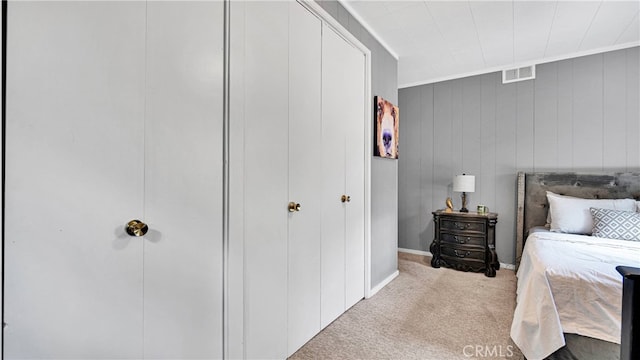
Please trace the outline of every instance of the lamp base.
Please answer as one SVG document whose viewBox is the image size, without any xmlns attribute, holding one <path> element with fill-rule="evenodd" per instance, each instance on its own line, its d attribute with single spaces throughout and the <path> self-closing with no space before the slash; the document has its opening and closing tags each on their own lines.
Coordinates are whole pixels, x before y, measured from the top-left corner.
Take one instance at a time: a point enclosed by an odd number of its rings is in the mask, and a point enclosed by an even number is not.
<svg viewBox="0 0 640 360">
<path fill-rule="evenodd" d="M 460 212 L 467 213 L 470 211 L 466 208 L 466 192 L 462 192 L 461 199 L 462 197 L 462 209 L 461 207 Z"/>
</svg>

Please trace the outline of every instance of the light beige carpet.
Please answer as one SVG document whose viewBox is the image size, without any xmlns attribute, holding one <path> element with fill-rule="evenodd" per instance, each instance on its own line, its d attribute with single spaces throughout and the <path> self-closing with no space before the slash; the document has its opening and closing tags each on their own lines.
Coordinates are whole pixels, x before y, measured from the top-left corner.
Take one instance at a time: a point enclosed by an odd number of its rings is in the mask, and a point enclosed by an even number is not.
<svg viewBox="0 0 640 360">
<path fill-rule="evenodd" d="M 495 278 L 487 278 L 481 273 L 468 273 L 444 268 L 434 269 L 429 265 L 430 257 L 400 253 L 399 258 L 400 275 L 372 298 L 361 301 L 331 324 L 293 355 L 289 359 L 524 359 L 509 337 L 509 332 L 515 304 L 516 277 L 513 270 L 500 269 Z"/>
</svg>

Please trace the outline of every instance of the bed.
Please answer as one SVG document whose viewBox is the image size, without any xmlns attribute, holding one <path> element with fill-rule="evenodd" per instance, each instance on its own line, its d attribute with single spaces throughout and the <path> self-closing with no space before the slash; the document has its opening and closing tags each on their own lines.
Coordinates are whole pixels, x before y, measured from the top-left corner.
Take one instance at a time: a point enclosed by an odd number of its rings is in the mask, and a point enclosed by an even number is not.
<svg viewBox="0 0 640 360">
<path fill-rule="evenodd" d="M 640 267 L 640 241 L 621 240 L 620 234 L 606 231 L 620 229 L 618 216 L 626 223 L 639 219 L 640 174 L 634 173 L 602 174 L 596 175 L 569 173 L 518 173 L 518 210 L 516 246 L 517 286 L 517 302 L 510 335 L 528 359 L 618 359 L 620 351 L 620 322 L 622 290 L 622 276 L 614 269 L 618 265 Z M 603 237 L 584 235 L 597 227 L 598 232 L 604 228 L 609 230 L 596 234 Z M 637 234 L 640 228 L 634 225 L 631 230 Z M 548 222 L 555 231 L 550 232 Z M 556 231 L 568 231 L 572 233 L 561 233 Z M 609 210 L 596 210 L 603 207 Z"/>
</svg>

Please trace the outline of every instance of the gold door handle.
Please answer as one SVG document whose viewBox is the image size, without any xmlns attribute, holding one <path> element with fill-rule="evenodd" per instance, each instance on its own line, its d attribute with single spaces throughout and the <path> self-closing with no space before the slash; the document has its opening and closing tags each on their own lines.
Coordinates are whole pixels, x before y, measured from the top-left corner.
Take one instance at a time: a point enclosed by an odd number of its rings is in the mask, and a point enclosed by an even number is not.
<svg viewBox="0 0 640 360">
<path fill-rule="evenodd" d="M 351 199 L 350 196 L 344 195 L 341 196 L 341 201 L 342 203 L 349 202 L 350 202 Z"/>
<path fill-rule="evenodd" d="M 288 205 L 288 211 L 291 212 L 297 212 L 301 210 L 301 206 L 299 203 L 291 202 Z"/>
<path fill-rule="evenodd" d="M 135 219 L 137 220 L 133 220 L 129 221 L 125 227 L 125 229 L 128 235 L 136 237 L 140 237 L 145 235 L 146 234 L 148 230 L 148 226 L 144 223 L 142 221 Z"/>
</svg>

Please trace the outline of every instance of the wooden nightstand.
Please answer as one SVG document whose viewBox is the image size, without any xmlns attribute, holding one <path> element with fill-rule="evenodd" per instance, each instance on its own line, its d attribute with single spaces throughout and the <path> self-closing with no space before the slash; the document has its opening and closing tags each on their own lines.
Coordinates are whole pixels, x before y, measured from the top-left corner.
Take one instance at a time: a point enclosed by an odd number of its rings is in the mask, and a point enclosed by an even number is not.
<svg viewBox="0 0 640 360">
<path fill-rule="evenodd" d="M 431 261 L 432 267 L 437 268 L 444 265 L 458 270 L 478 272 L 484 271 L 486 276 L 494 277 L 500 266 L 495 250 L 495 230 L 498 214 L 494 213 L 479 214 L 475 212 L 464 213 L 458 212 L 446 212 L 442 210 L 433 211 L 435 227 L 434 239 L 430 247 L 433 257 Z"/>
</svg>

